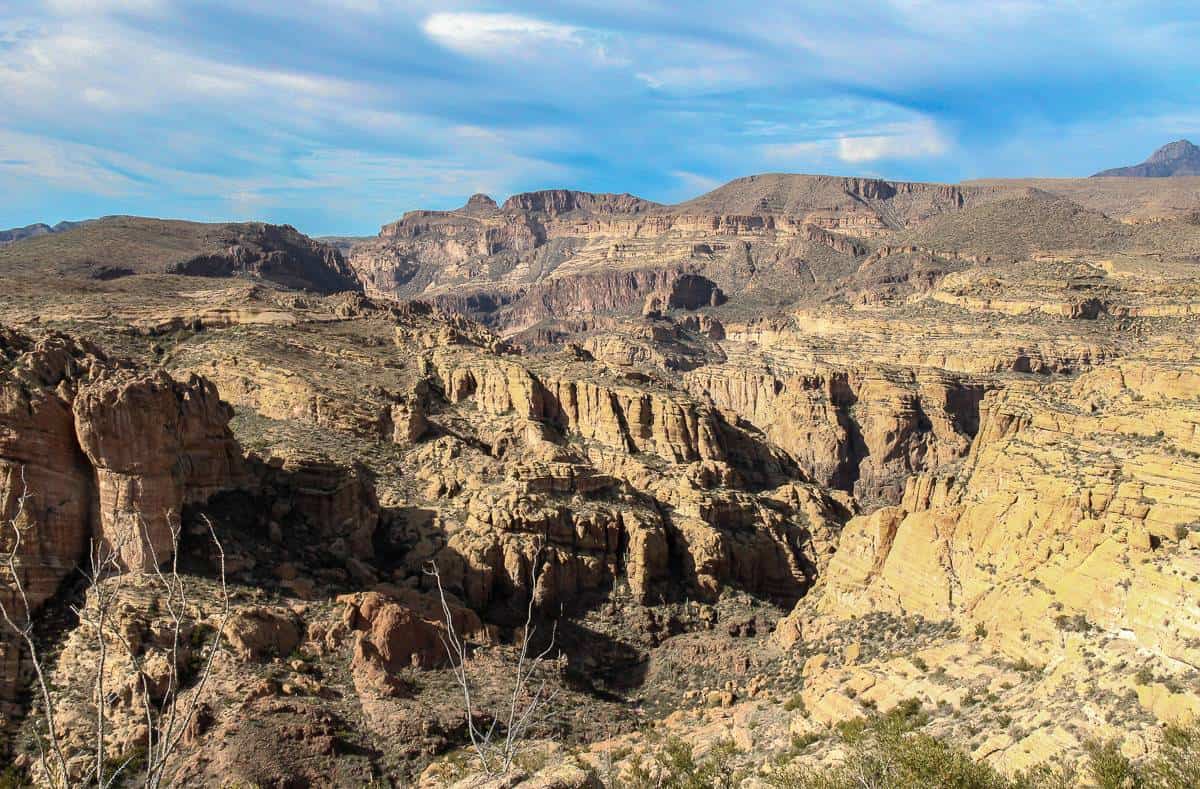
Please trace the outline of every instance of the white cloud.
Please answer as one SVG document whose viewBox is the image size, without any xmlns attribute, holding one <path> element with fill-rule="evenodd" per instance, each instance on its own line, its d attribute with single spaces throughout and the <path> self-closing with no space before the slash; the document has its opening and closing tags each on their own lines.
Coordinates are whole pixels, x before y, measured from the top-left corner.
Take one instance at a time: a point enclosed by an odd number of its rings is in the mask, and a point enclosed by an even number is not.
<svg viewBox="0 0 1200 789">
<path fill-rule="evenodd" d="M 137 184 L 134 180 L 103 165 L 102 160 L 111 156 L 106 152 L 93 146 L 71 143 L 0 129 L 0 150 L 4 151 L 4 160 L 0 162 L 0 177 L 52 183 L 70 190 L 91 192 L 109 197 L 125 194 Z"/>
<path fill-rule="evenodd" d="M 720 186 L 723 182 L 718 179 L 683 170 L 676 170 L 671 172 L 672 177 L 676 178 L 684 188 L 693 195 L 706 193 Z"/>
<path fill-rule="evenodd" d="M 543 21 L 532 17 L 503 13 L 439 12 L 431 15 L 423 21 L 422 30 L 434 41 L 447 48 L 469 55 L 484 56 L 500 53 L 510 55 L 529 48 L 549 45 L 564 46 L 580 46 L 584 44 L 580 28 Z"/>
<path fill-rule="evenodd" d="M 59 24 L 31 26 L 10 46 L 0 50 L 0 91 L 13 118 L 61 120 L 68 109 L 84 102 L 92 112 L 116 116 L 133 111 L 157 112 L 172 105 L 204 106 L 220 100 L 236 101 L 259 100 L 262 106 L 277 106 L 281 103 L 322 100 L 343 105 L 361 89 L 351 83 L 317 74 L 225 63 L 195 55 L 125 26 L 97 19 L 85 21 L 72 20 Z"/>
<path fill-rule="evenodd" d="M 104 14 L 116 12 L 125 12 L 140 13 L 161 11 L 167 5 L 166 0 L 47 0 L 46 6 L 52 11 L 65 16 L 89 14 Z"/>
<path fill-rule="evenodd" d="M 776 161 L 805 160 L 827 158 L 833 154 L 835 145 L 834 141 L 828 140 L 819 141 L 788 143 L 777 143 L 762 145 L 758 150 L 767 160 Z"/>
<path fill-rule="evenodd" d="M 930 120 L 921 120 L 916 122 L 894 125 L 883 133 L 840 137 L 837 142 L 837 157 L 844 162 L 851 163 L 870 162 L 885 159 L 906 159 L 938 157 L 949 151 L 950 145 L 935 123 Z"/>
<path fill-rule="evenodd" d="M 744 64 L 725 63 L 727 64 L 665 66 L 652 71 L 638 72 L 635 77 L 654 90 L 676 91 L 687 92 L 712 90 L 752 83 L 755 79 L 754 69 Z"/>
<path fill-rule="evenodd" d="M 854 119 L 838 117 L 837 113 L 826 119 L 816 118 L 808 130 L 815 138 L 807 140 L 764 144 L 756 147 L 757 152 L 768 162 L 781 162 L 788 166 L 827 166 L 838 162 L 857 165 L 883 160 L 932 158 L 948 153 L 953 144 L 932 119 L 918 116 L 909 119 L 885 121 L 887 114 L 904 113 L 900 109 L 886 105 L 863 105 L 862 115 L 877 115 L 877 123 L 861 124 L 859 128 L 836 134 L 837 127 L 853 126 Z"/>
<path fill-rule="evenodd" d="M 634 39 L 629 46 L 636 52 L 636 61 L 641 67 L 633 76 L 652 89 L 671 92 L 690 93 L 752 85 L 763 85 L 765 77 L 753 54 L 741 49 L 718 44 L 655 36 Z"/>
<path fill-rule="evenodd" d="M 956 0 L 889 0 L 888 4 L 911 26 L 916 29 L 956 34 L 984 29 L 1001 29 L 1018 27 L 1039 16 L 1077 8 L 1078 4 L 1072 1 L 1062 2 L 1055 0 L 991 0 L 987 3 L 963 3 Z"/>
</svg>

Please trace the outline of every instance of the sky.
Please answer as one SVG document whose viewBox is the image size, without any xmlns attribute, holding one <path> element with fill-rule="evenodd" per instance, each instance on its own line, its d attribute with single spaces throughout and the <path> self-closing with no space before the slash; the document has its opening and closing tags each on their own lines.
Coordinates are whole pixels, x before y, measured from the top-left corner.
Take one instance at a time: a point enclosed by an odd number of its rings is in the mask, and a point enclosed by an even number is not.
<svg viewBox="0 0 1200 789">
<path fill-rule="evenodd" d="M 0 0 L 0 228 L 121 213 L 213 221 L 252 219 L 291 224 L 312 235 L 370 235 L 409 209 L 458 207 L 475 191 L 495 196 L 551 187 L 632 193 L 661 202 L 684 201 L 735 177 L 761 172 L 825 173 L 948 182 L 984 177 L 1077 176 L 1141 161 L 1163 143 L 1200 133 L 1200 3 L 1099 0 L 821 0 L 749 3 L 640 0 L 463 3 L 410 0 L 47 0 Z"/>
</svg>

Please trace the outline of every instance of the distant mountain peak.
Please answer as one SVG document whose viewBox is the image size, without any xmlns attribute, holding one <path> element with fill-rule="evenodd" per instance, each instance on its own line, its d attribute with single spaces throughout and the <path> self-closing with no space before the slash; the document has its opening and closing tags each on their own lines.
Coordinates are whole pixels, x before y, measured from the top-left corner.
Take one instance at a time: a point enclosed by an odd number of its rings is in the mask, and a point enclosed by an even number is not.
<svg viewBox="0 0 1200 789">
<path fill-rule="evenodd" d="M 1184 138 L 1163 146 L 1156 151 L 1144 162 L 1133 166 L 1110 169 L 1097 173 L 1094 177 L 1162 177 L 1200 175 L 1200 148 Z"/>
<path fill-rule="evenodd" d="M 82 222 L 60 221 L 57 225 L 51 226 L 44 223 L 38 223 L 6 230 L 0 230 L 0 246 L 44 235 L 63 232 L 84 223 Z"/>
<path fill-rule="evenodd" d="M 483 193 L 476 193 L 469 198 L 465 206 L 461 210 L 468 213 L 475 212 L 483 212 L 485 213 L 498 211 L 499 207 L 495 200 L 488 195 Z"/>
<path fill-rule="evenodd" d="M 1150 156 L 1147 161 L 1152 163 L 1184 161 L 1200 156 L 1200 149 L 1185 138 L 1163 146 Z"/>
</svg>

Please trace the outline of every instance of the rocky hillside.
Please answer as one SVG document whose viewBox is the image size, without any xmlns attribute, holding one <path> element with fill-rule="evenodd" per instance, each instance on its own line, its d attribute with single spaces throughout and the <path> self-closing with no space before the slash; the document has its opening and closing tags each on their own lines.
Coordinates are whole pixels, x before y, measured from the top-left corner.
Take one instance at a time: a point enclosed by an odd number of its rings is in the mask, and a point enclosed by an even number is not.
<svg viewBox="0 0 1200 789">
<path fill-rule="evenodd" d="M 1155 177 L 1200 176 L 1200 149 L 1187 140 L 1179 140 L 1161 147 L 1142 163 L 1137 165 L 1106 170 L 1099 173 L 1092 177 Z"/>
<path fill-rule="evenodd" d="M 675 308 L 693 309 L 730 304 L 726 311 L 742 318 L 830 300 L 870 302 L 925 290 L 933 279 L 964 266 L 1062 253 L 1101 256 L 1133 249 L 1164 251 L 1177 258 L 1195 254 L 1197 233 L 1187 214 L 1162 206 L 1161 196 L 1129 191 L 1121 184 L 1085 194 L 1076 184 L 999 182 L 964 186 L 888 182 L 880 180 L 770 174 L 738 179 L 696 199 L 667 207 L 629 196 L 556 191 L 514 195 L 501 206 L 479 194 L 457 211 L 414 211 L 382 229 L 378 238 L 351 246 L 349 260 L 370 294 L 393 298 L 424 298 L 482 321 L 508 336 L 552 330 L 554 322 L 577 315 L 630 314 Z M 1149 244 L 1122 219 L 1172 219 Z"/>
<path fill-rule="evenodd" d="M 1122 769 L 1131 786 L 1185 786 L 1200 738 L 1185 727 L 1200 713 L 1200 360 L 1193 347 L 1200 315 L 1200 199 L 1183 180 L 1055 182 L 943 185 L 768 174 L 741 179 L 676 207 L 620 195 L 549 190 L 496 201 L 478 194 L 455 212 L 413 211 L 343 256 L 289 228 L 112 218 L 0 249 L 0 548 L 13 551 L 76 783 L 91 769 L 99 647 L 88 621 L 107 598 L 120 659 L 111 657 L 106 746 L 115 759 L 142 753 L 147 709 L 196 705 L 167 769 L 168 784 L 195 786 L 841 786 L 869 772 L 879 786 L 1102 786 L 1101 769 Z M 45 780 L 37 755 L 41 697 L 26 645 L 10 626 L 0 636 L 0 722 L 7 776 Z M 522 756 L 498 783 L 483 782 L 458 681 L 467 666 L 477 727 L 506 729 L 518 664 L 547 699 L 521 735 Z M 188 586 L 184 649 L 171 649 L 171 598 L 144 572 L 170 560 Z M 93 545 L 118 545 L 119 570 L 90 589 L 78 571 Z M 0 603 L 21 603 L 6 568 Z M 452 626 L 467 659 L 445 650 Z"/>
<path fill-rule="evenodd" d="M 62 232 L 83 223 L 63 221 L 52 226 L 42 223 L 38 223 L 22 227 L 5 230 L 0 230 L 0 246 L 31 238 Z"/>
<path fill-rule="evenodd" d="M 230 224 L 208 224 L 134 217 L 108 217 L 30 237 L 22 242 L 0 247 L 0 265 L 8 276 L 30 278 L 63 277 L 96 280 L 111 280 L 134 275 L 173 274 L 208 277 L 248 276 L 293 288 L 327 293 L 360 288 L 340 252 L 312 240 L 288 226 L 277 226 L 258 223 Z"/>
</svg>

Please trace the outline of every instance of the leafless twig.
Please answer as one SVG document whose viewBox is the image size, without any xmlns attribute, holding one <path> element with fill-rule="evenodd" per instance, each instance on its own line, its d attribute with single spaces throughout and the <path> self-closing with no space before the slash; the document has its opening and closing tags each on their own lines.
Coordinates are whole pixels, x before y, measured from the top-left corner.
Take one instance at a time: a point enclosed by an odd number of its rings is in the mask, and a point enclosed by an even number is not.
<svg viewBox="0 0 1200 789">
<path fill-rule="evenodd" d="M 531 562 L 530 573 L 530 592 L 517 663 L 514 668 L 513 687 L 504 711 L 490 716 L 491 722 L 485 731 L 475 724 L 477 718 L 471 668 L 472 655 L 462 636 L 457 632 L 438 566 L 432 561 L 426 572 L 435 580 L 445 624 L 445 631 L 442 637 L 455 679 L 462 693 L 464 712 L 471 744 L 484 774 L 490 777 L 507 774 L 519 752 L 531 725 L 538 720 L 538 713 L 553 699 L 557 692 L 546 693 L 546 678 L 542 678 L 530 693 L 535 676 L 549 655 L 554 651 L 557 633 L 557 621 L 552 629 L 548 645 L 535 655 L 531 649 L 537 630 L 534 624 L 535 598 L 543 545 L 539 542 Z M 503 739 L 497 738 L 497 727 L 503 722 Z"/>
<path fill-rule="evenodd" d="M 2 525 L 12 533 L 11 543 L 0 557 L 0 567 L 6 572 L 13 596 L 22 608 L 15 616 L 0 592 L 0 617 L 18 635 L 30 655 L 42 703 L 49 753 L 39 740 L 39 765 L 43 780 L 58 788 L 81 782 L 106 789 L 128 779 L 133 756 L 114 764 L 107 752 L 113 690 L 128 685 L 129 676 L 112 665 L 110 649 L 116 647 L 127 662 L 127 673 L 133 676 L 146 720 L 145 767 L 137 783 L 147 789 L 157 789 L 164 785 L 167 764 L 197 714 L 231 611 L 226 575 L 224 551 L 211 521 L 203 519 L 213 545 L 218 565 L 219 599 L 215 636 L 196 675 L 188 698 L 182 697 L 181 665 L 190 647 L 184 642 L 199 619 L 189 595 L 190 581 L 178 572 L 180 523 L 170 512 L 165 519 L 170 532 L 171 557 L 159 557 L 145 520 L 133 508 L 118 512 L 112 523 L 127 525 L 104 538 L 90 541 L 86 567 L 79 568 L 88 585 L 84 606 L 72 606 L 88 643 L 94 645 L 97 657 L 95 671 L 89 682 L 95 704 L 92 729 L 87 735 L 91 753 L 66 745 L 57 721 L 55 702 L 50 691 L 43 660 L 32 635 L 33 608 L 28 599 L 20 570 L 20 557 L 27 503 L 31 496 L 26 488 L 20 497 L 16 514 Z M 166 683 L 156 704 L 146 669 L 146 652 L 130 643 L 115 620 L 116 609 L 130 585 L 146 581 L 159 590 L 167 618 Z M 149 552 L 149 566 L 125 568 L 123 558 L 136 540 L 141 542 L 141 549 Z M 83 776 L 71 775 L 71 764 L 84 758 L 90 765 Z"/>
<path fill-rule="evenodd" d="M 50 748 L 49 755 L 38 736 L 39 761 L 44 775 L 65 782 L 67 774 L 67 761 L 59 736 L 44 666 L 33 638 L 33 625 L 32 610 L 25 589 L 19 560 L 24 533 L 28 526 L 23 525 L 31 495 L 26 484 L 25 469 L 21 467 L 22 492 L 17 501 L 17 509 L 13 516 L 4 523 L 6 532 L 11 531 L 11 544 L 2 557 L 3 567 L 14 598 L 20 602 L 20 624 L 14 617 L 14 613 L 6 602 L 6 594 L 0 591 L 0 614 L 9 628 L 16 633 L 31 655 L 31 661 L 44 710 L 46 726 L 46 735 Z M 52 754 L 53 764 L 49 763 Z"/>
</svg>

